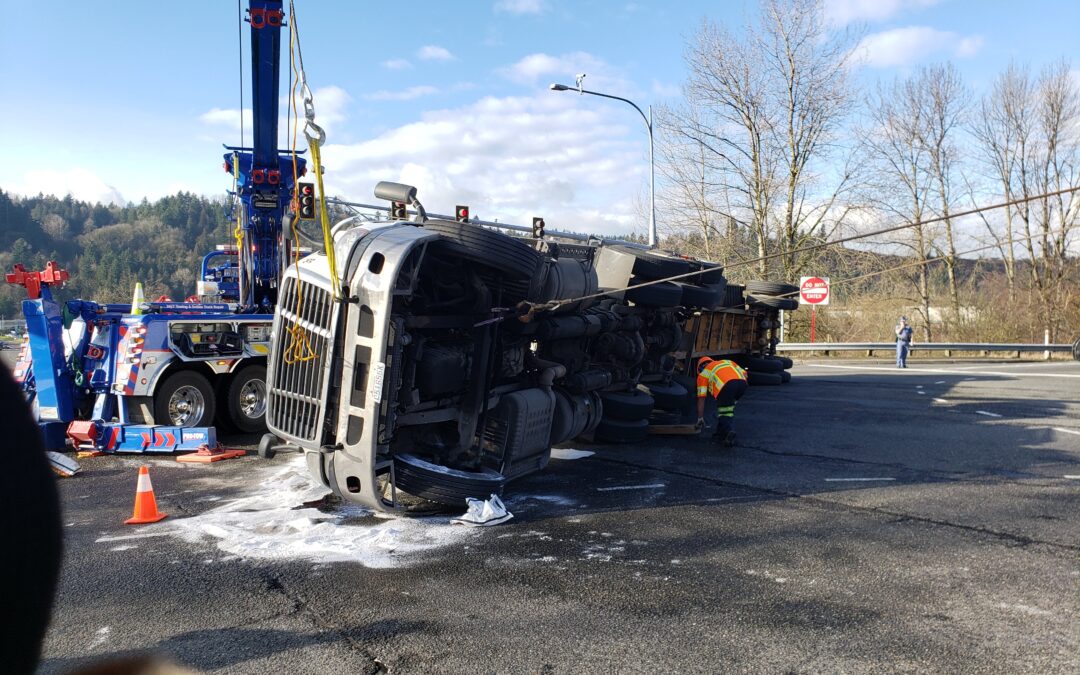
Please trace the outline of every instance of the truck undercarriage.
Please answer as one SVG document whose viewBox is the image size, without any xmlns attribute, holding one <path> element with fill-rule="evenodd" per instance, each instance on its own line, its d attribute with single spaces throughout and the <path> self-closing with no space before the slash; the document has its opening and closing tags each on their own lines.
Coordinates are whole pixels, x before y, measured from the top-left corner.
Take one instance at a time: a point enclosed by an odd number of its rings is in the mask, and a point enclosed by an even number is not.
<svg viewBox="0 0 1080 675">
<path fill-rule="evenodd" d="M 400 492 L 445 504 L 462 505 L 466 498 L 499 494 L 507 482 L 546 467 L 552 446 L 583 436 L 600 441 L 629 442 L 643 440 L 652 421 L 680 419 L 693 404 L 692 384 L 685 379 L 695 356 L 768 352 L 776 308 L 761 306 L 744 309 L 741 288 L 734 300 L 718 265 L 622 245 L 600 246 L 517 238 L 475 224 L 417 216 L 418 222 L 351 219 L 333 228 L 341 297 L 335 300 L 326 254 L 312 254 L 286 273 L 274 327 L 274 346 L 270 361 L 268 426 L 276 436 L 307 451 L 310 470 L 342 497 L 383 511 L 400 507 Z M 303 340 L 310 353 L 300 359 L 295 340 Z M 664 278 L 697 272 L 678 284 Z"/>
</svg>

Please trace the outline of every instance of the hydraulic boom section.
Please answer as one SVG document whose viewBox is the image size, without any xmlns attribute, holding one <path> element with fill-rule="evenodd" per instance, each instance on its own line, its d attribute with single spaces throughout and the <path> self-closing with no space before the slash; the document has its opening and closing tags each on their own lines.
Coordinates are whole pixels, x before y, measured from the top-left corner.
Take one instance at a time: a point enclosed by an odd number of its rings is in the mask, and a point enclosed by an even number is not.
<svg viewBox="0 0 1080 675">
<path fill-rule="evenodd" d="M 238 246 L 240 282 L 240 305 L 245 311 L 270 312 L 276 302 L 281 271 L 289 259 L 289 241 L 283 234 L 283 217 L 292 196 L 296 177 L 306 174 L 306 161 L 278 150 L 278 125 L 281 31 L 286 25 L 282 0 L 250 0 L 248 14 L 250 29 L 252 90 L 253 94 L 253 143 L 251 147 L 226 147 L 229 151 L 225 156 L 225 170 L 236 177 L 237 193 L 241 207 L 237 218 L 239 231 Z"/>
</svg>

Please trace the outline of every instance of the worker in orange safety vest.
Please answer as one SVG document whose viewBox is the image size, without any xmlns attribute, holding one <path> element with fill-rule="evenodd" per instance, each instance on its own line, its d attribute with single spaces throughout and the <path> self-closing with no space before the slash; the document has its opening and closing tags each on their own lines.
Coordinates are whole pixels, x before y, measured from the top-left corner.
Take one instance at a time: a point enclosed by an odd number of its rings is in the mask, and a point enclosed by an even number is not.
<svg viewBox="0 0 1080 675">
<path fill-rule="evenodd" d="M 746 371 L 730 360 L 716 360 L 703 356 L 697 363 L 697 408 L 698 418 L 696 427 L 700 430 L 705 427 L 704 416 L 705 398 L 712 395 L 717 401 L 717 422 L 713 437 L 728 447 L 734 445 L 736 436 L 732 428 L 735 404 L 748 388 Z"/>
</svg>

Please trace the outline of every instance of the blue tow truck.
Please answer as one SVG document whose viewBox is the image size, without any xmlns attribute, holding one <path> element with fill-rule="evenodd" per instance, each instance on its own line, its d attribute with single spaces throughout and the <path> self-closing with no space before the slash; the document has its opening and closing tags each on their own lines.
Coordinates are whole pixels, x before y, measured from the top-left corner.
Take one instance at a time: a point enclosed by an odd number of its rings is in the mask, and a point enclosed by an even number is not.
<svg viewBox="0 0 1080 675">
<path fill-rule="evenodd" d="M 314 185 L 296 180 L 306 173 L 306 162 L 298 153 L 278 149 L 278 110 L 281 31 L 286 23 L 282 0 L 250 0 L 246 19 L 249 24 L 254 121 L 252 147 L 226 147 L 224 167 L 234 181 L 235 242 L 205 255 L 196 292 L 184 302 L 146 302 L 137 296 L 132 305 L 103 303 L 79 299 L 59 302 L 52 293 L 70 277 L 52 261 L 42 270 L 28 270 L 17 264 L 5 281 L 25 287 L 29 296 L 22 303 L 28 332 L 14 372 L 31 402 L 48 450 L 63 450 L 70 442 L 78 449 L 109 452 L 168 452 L 216 445 L 215 422 L 249 434 L 264 430 L 267 397 L 266 374 L 273 316 L 283 271 L 301 253 L 284 233 L 288 212 L 298 201 L 301 192 L 313 201 Z"/>
</svg>

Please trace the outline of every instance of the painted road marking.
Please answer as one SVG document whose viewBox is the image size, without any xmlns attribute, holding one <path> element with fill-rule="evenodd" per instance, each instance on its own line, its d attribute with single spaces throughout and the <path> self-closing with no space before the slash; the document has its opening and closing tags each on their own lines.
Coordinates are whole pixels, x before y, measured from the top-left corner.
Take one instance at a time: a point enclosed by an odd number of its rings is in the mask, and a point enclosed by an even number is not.
<svg viewBox="0 0 1080 675">
<path fill-rule="evenodd" d="M 1080 431 L 1073 430 L 1055 427 L 1051 427 L 1051 429 L 1063 433 L 1076 435 L 1080 435 Z"/>
<path fill-rule="evenodd" d="M 946 381 L 936 381 L 935 384 L 946 384 Z"/>
<path fill-rule="evenodd" d="M 1067 479 L 1080 480 L 1080 475 L 1064 475 L 1063 478 Z"/>
<path fill-rule="evenodd" d="M 897 479 L 893 477 L 859 477 L 855 478 L 825 478 L 825 482 L 859 482 L 882 481 L 894 481 Z"/>
<path fill-rule="evenodd" d="M 158 532 L 154 533 L 148 533 L 127 535 L 115 536 L 101 537 L 95 540 L 95 543 L 103 543 L 107 542 L 131 540 L 148 538 L 165 536 L 169 536 L 172 532 Z"/>
<path fill-rule="evenodd" d="M 652 489 L 665 488 L 667 484 L 659 484 L 636 485 L 624 486 L 620 486 L 600 488 L 596 488 L 597 491 L 635 490 L 640 489 Z"/>
<path fill-rule="evenodd" d="M 920 395 L 926 395 L 926 392 L 920 390 L 916 392 Z"/>
<path fill-rule="evenodd" d="M 945 403 L 949 402 L 945 399 L 939 398 L 935 398 L 932 400 L 936 403 Z"/>
<path fill-rule="evenodd" d="M 1003 416 L 1001 414 L 980 410 L 976 410 L 975 413 L 989 417 L 1000 418 Z"/>
<path fill-rule="evenodd" d="M 896 374 L 931 373 L 944 374 L 958 374 L 1017 378 L 1030 377 L 1055 378 L 1080 378 L 1080 374 L 1017 372 L 991 371 L 974 372 L 970 370 L 923 368 L 911 368 L 912 373 L 897 373 L 898 368 L 892 367 L 863 366 L 825 364 L 806 364 L 811 367 L 890 372 Z"/>
</svg>

